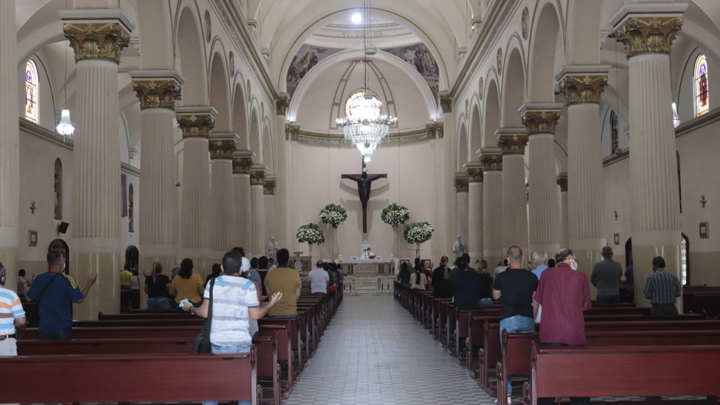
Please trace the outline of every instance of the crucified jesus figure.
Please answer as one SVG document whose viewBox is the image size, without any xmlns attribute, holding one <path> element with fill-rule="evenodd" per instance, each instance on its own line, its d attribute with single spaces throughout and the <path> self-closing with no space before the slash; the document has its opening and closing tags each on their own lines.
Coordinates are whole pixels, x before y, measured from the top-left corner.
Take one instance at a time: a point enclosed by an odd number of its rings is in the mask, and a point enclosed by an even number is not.
<svg viewBox="0 0 720 405">
<path fill-rule="evenodd" d="M 372 181 L 382 178 L 387 178 L 387 174 L 378 174 L 368 175 L 364 159 L 362 162 L 362 174 L 358 175 L 352 174 L 342 174 L 341 179 L 349 179 L 354 181 L 357 183 L 359 196 L 362 205 L 363 221 L 363 233 L 367 233 L 367 204 L 370 198 Z"/>
</svg>

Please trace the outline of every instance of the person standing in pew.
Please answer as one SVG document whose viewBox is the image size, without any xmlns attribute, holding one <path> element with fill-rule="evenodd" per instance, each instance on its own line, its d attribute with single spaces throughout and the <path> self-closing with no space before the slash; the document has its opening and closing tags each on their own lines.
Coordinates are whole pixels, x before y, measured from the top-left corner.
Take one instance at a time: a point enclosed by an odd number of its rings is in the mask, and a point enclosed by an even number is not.
<svg viewBox="0 0 720 405">
<path fill-rule="evenodd" d="M 482 285 L 482 279 L 478 273 L 469 267 L 463 256 L 462 256 L 455 261 L 456 268 L 451 272 L 449 285 L 453 298 L 453 304 L 457 309 L 464 310 L 473 310 L 478 308 L 481 294 Z M 460 348 L 466 347 L 461 343 Z"/>
<path fill-rule="evenodd" d="M 658 256 L 652 259 L 653 273 L 647 279 L 643 291 L 644 296 L 651 301 L 651 315 L 677 315 L 678 313 L 676 306 L 676 298 L 681 296 L 682 288 L 677 276 L 665 270 L 666 263 L 663 257 Z"/>
<path fill-rule="evenodd" d="M 619 262 L 612 260 L 613 254 L 613 249 L 609 246 L 604 246 L 601 251 L 603 260 L 594 264 L 591 276 L 591 282 L 597 289 L 596 303 L 601 304 L 620 304 L 619 282 L 623 274 L 622 266 Z"/>
<path fill-rule="evenodd" d="M 0 357 L 7 356 L 17 356 L 17 347 L 15 334 L 17 329 L 21 329 L 25 327 L 26 321 L 26 316 L 19 297 L 17 293 L 10 289 L 4 288 L 6 280 L 6 270 L 1 262 L 0 264 Z"/>
<path fill-rule="evenodd" d="M 591 308 L 590 294 L 587 276 L 583 272 L 577 271 L 578 262 L 571 249 L 563 249 L 556 254 L 557 268 L 547 268 L 540 279 L 534 299 L 536 314 L 540 304 L 543 309 L 539 337 L 542 347 L 577 347 L 586 345 L 584 312 Z M 570 398 L 572 404 L 590 404 L 590 398 L 582 397 Z M 539 398 L 538 405 L 551 405 L 555 403 L 555 398 Z"/>
<path fill-rule="evenodd" d="M 292 318 L 297 316 L 297 301 L 300 297 L 302 285 L 298 270 L 295 270 L 288 267 L 289 255 L 289 251 L 285 248 L 278 250 L 277 255 L 278 267 L 269 271 L 265 279 L 266 290 L 269 296 L 273 296 L 275 293 L 280 292 L 283 298 L 269 312 L 269 317 L 286 318 Z"/>
<path fill-rule="evenodd" d="M 433 297 L 438 298 L 448 298 L 452 296 L 449 286 L 450 274 L 450 269 L 448 265 L 449 258 L 446 256 L 442 256 L 441 259 L 440 266 L 433 271 L 432 276 L 432 281 Z"/>
<path fill-rule="evenodd" d="M 501 305 L 499 333 L 502 341 L 502 334 L 505 329 L 510 333 L 534 333 L 533 296 L 538 285 L 538 278 L 523 266 L 525 258 L 520 247 L 513 246 L 508 249 L 507 254 L 508 269 L 498 274 L 495 278 L 492 294 L 495 300 L 502 298 Z M 509 377 L 508 382 L 507 395 L 509 404 L 512 392 L 511 381 Z"/>
<path fill-rule="evenodd" d="M 253 282 L 240 276 L 243 261 L 243 257 L 239 252 L 232 250 L 224 255 L 222 262 L 223 274 L 216 278 L 213 290 L 213 303 L 210 338 L 212 354 L 236 354 L 249 353 L 252 345 L 252 338 L 250 332 L 250 320 L 258 320 L 267 314 L 282 298 L 282 293 L 278 292 L 273 294 L 268 305 L 261 307 L 258 298 L 259 293 Z M 211 287 L 209 283 L 204 292 L 202 305 L 196 308 L 186 301 L 182 307 L 183 310 L 203 318 L 208 318 L 208 313 Z M 202 401 L 203 405 L 216 405 L 219 401 Z M 250 401 L 239 401 L 239 405 L 250 405 Z"/>
<path fill-rule="evenodd" d="M 26 292 L 26 297 L 29 301 L 40 300 L 39 307 L 39 313 L 40 319 L 37 336 L 39 340 L 68 340 L 73 338 L 72 327 L 72 312 L 71 308 L 72 302 L 80 304 L 84 301 L 97 278 L 97 273 L 89 275 L 85 288 L 81 291 L 71 276 L 64 274 L 65 266 L 65 259 L 63 253 L 55 249 L 47 253 L 48 272 L 38 275 L 32 285 Z"/>
<path fill-rule="evenodd" d="M 191 302 L 193 306 L 198 307 L 202 304 L 202 295 L 205 287 L 200 275 L 193 272 L 194 263 L 191 259 L 187 258 L 182 260 L 178 274 L 171 281 L 171 295 L 175 296 L 174 300 L 178 305 L 183 299 L 187 299 Z M 182 308 L 178 306 L 177 311 L 182 313 Z"/>
<path fill-rule="evenodd" d="M 143 274 L 145 278 L 144 293 L 148 294 L 147 309 L 170 309 L 170 279 L 166 276 L 162 274 L 163 269 L 161 263 L 156 261 L 152 266 L 152 273 L 150 274 L 144 272 Z"/>
</svg>

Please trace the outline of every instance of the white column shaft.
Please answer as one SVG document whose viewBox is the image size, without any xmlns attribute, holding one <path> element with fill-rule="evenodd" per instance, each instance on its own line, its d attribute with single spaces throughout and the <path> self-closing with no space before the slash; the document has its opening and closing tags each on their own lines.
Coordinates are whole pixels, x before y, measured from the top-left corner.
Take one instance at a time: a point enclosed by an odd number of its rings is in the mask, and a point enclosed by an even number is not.
<svg viewBox="0 0 720 405">
<path fill-rule="evenodd" d="M 277 204 L 277 199 L 275 195 L 264 195 L 265 213 L 265 230 L 264 235 L 267 240 L 263 239 L 263 244 L 262 249 L 259 253 L 265 256 L 266 250 L 266 245 L 269 240 L 270 236 L 276 236 L 277 230 L 277 216 L 273 214 L 277 212 L 276 206 Z"/>
<path fill-rule="evenodd" d="M 560 198 L 561 208 L 560 206 L 562 223 L 561 230 L 561 235 L 560 240 L 561 246 L 566 248 L 569 246 L 568 243 L 568 191 L 560 191 Z"/>
<path fill-rule="evenodd" d="M 208 138 L 184 138 L 183 161 L 182 197 L 182 216 L 180 238 L 181 257 L 207 257 L 209 245 L 208 234 L 208 210 L 210 198 L 210 187 Z"/>
<path fill-rule="evenodd" d="M 252 238 L 250 239 L 252 247 L 252 255 L 261 255 L 265 250 L 265 212 L 264 193 L 262 185 L 251 185 L 252 211 Z"/>
<path fill-rule="evenodd" d="M 555 162 L 554 143 L 553 134 L 534 134 L 529 137 L 529 182 L 530 186 L 529 215 L 529 245 L 530 249 L 527 253 L 538 250 L 543 250 L 551 254 L 557 251 L 560 246 L 559 239 L 560 215 L 558 200 Z"/>
<path fill-rule="evenodd" d="M 523 155 L 513 154 L 515 155 L 503 155 L 502 186 L 502 233 L 503 249 L 515 245 L 521 247 L 526 253 L 528 245 L 528 233 L 524 159 Z"/>
<path fill-rule="evenodd" d="M 252 241 L 253 241 L 252 205 L 250 178 L 250 174 L 236 174 L 236 184 L 239 188 L 239 192 L 240 202 L 236 210 L 239 216 L 239 222 L 241 227 L 240 234 L 242 238 L 239 246 L 243 247 L 246 251 L 246 253 L 250 252 L 253 247 Z"/>
<path fill-rule="evenodd" d="M 266 235 L 269 236 L 275 236 L 280 245 L 284 247 L 290 246 L 292 232 L 290 231 L 289 218 L 289 209 L 291 190 L 292 168 L 292 157 L 290 145 L 290 141 L 286 140 L 285 131 L 285 115 L 276 115 L 276 123 L 275 127 L 276 133 L 275 137 L 277 145 L 277 157 L 275 160 L 277 167 L 277 180 L 275 192 L 276 199 L 275 214 L 275 224 L 274 235 Z"/>
<path fill-rule="evenodd" d="M 210 232 L 210 241 L 211 245 L 212 259 L 217 261 L 221 260 L 223 255 L 232 247 L 234 233 L 233 224 L 233 205 L 234 191 L 232 167 L 232 160 L 228 159 L 213 159 L 211 162 L 211 200 L 212 208 L 211 212 L 212 222 L 212 228 Z"/>
<path fill-rule="evenodd" d="M 455 200 L 455 214 L 456 234 L 461 236 L 463 240 L 467 242 L 469 239 L 469 193 L 465 191 L 461 192 L 457 192 Z"/>
<path fill-rule="evenodd" d="M 495 262 L 503 256 L 503 215 L 504 210 L 502 196 L 503 184 L 501 171 L 485 171 L 484 176 L 482 199 L 483 225 L 483 255 L 489 263 L 489 265 L 495 265 L 491 260 Z"/>
<path fill-rule="evenodd" d="M 467 241 L 468 245 L 468 251 L 472 262 L 483 257 L 483 210 L 484 206 L 483 201 L 483 182 L 470 182 L 468 185 L 468 213 L 467 215 L 468 237 Z"/>
</svg>

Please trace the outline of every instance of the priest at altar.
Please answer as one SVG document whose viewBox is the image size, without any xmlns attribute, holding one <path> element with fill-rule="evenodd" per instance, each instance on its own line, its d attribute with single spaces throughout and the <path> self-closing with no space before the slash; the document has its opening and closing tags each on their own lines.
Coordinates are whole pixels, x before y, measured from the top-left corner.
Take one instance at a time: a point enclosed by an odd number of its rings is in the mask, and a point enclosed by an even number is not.
<svg viewBox="0 0 720 405">
<path fill-rule="evenodd" d="M 360 259 L 366 260 L 369 259 L 374 259 L 376 255 L 372 252 L 371 247 L 368 241 L 364 240 L 362 245 L 361 247 L 362 251 L 360 257 Z"/>
</svg>

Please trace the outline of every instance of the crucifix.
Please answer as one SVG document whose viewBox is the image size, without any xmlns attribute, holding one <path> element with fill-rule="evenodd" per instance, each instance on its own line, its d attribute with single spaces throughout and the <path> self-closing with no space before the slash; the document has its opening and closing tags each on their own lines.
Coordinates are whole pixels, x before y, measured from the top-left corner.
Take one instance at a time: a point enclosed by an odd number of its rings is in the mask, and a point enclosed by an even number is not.
<svg viewBox="0 0 720 405">
<path fill-rule="evenodd" d="M 362 203 L 363 225 L 363 233 L 367 233 L 367 213 L 366 215 L 367 206 L 370 196 L 372 182 L 380 178 L 387 178 L 387 174 L 376 174 L 368 175 L 365 161 L 362 159 L 362 174 L 359 175 L 355 174 L 342 174 L 341 179 L 349 179 L 355 181 L 357 184 L 359 197 Z"/>
</svg>

